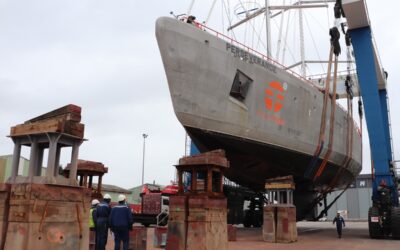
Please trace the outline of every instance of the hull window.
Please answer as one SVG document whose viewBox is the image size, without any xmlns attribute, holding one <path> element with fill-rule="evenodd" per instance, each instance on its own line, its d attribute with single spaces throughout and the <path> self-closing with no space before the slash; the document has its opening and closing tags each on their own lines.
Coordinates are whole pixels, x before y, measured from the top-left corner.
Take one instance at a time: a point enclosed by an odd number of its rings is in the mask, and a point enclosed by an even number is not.
<svg viewBox="0 0 400 250">
<path fill-rule="evenodd" d="M 245 99 L 250 85 L 253 81 L 253 80 L 243 73 L 237 69 L 230 93 L 231 96 L 239 100 L 239 101 L 243 101 Z"/>
</svg>

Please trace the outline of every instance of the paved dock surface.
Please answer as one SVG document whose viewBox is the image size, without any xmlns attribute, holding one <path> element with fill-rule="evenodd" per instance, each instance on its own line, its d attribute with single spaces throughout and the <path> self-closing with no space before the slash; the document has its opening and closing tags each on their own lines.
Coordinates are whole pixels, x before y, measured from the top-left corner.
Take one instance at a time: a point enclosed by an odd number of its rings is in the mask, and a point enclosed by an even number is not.
<svg viewBox="0 0 400 250">
<path fill-rule="evenodd" d="M 337 238 L 336 227 L 330 222 L 298 222 L 298 241 L 294 243 L 290 243 L 286 244 L 282 243 L 273 244 L 264 242 L 262 238 L 262 232 L 260 228 L 247 228 L 239 227 L 237 231 L 237 241 L 233 242 L 229 242 L 229 250 L 245 250 L 249 249 L 254 250 L 276 249 L 289 250 L 307 250 L 311 249 L 316 250 L 380 250 L 400 249 L 400 240 L 383 239 L 379 240 L 370 239 L 368 233 L 368 226 L 367 222 L 346 222 L 346 226 L 343 230 L 343 235 L 341 239 Z M 147 239 L 147 250 L 155 250 L 162 248 L 153 248 L 153 240 L 154 228 L 148 228 Z M 113 250 L 113 240 L 109 236 L 109 243 L 106 250 Z"/>
</svg>

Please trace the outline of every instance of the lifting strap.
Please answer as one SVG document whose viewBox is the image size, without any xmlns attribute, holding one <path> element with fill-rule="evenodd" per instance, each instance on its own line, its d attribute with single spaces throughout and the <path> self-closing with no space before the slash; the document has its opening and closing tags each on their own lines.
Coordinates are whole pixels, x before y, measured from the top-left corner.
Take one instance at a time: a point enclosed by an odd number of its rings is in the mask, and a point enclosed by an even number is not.
<svg viewBox="0 0 400 250">
<path fill-rule="evenodd" d="M 337 77 L 338 57 L 341 52 L 340 44 L 339 42 L 340 36 L 340 32 L 336 26 L 331 28 L 329 32 L 330 36 L 331 48 L 333 48 L 333 52 L 335 55 L 334 68 L 333 91 L 331 99 L 330 114 L 330 124 L 329 139 L 328 150 L 321 164 L 318 169 L 317 173 L 313 177 L 314 181 L 320 176 L 325 168 L 330 156 L 332 152 L 335 119 L 336 104 L 336 100 L 337 92 L 336 94 Z"/>
<path fill-rule="evenodd" d="M 350 163 L 352 158 L 353 138 L 353 131 L 354 127 L 353 118 L 353 112 L 352 101 L 349 94 L 347 96 L 347 106 L 348 110 L 347 117 L 347 126 L 346 147 L 346 154 L 345 158 L 343 162 L 340 166 L 340 168 L 333 179 L 330 183 L 328 187 L 324 190 L 324 194 L 325 193 L 331 192 L 336 185 L 339 179 L 339 178 L 345 169 L 347 169 Z"/>
<path fill-rule="evenodd" d="M 324 145 L 325 132 L 326 126 L 326 112 L 330 89 L 331 73 L 332 61 L 334 50 L 333 46 L 331 46 L 330 51 L 328 65 L 328 69 L 327 76 L 325 84 L 324 97 L 322 110 L 321 117 L 320 129 L 317 147 L 311 160 L 306 170 L 305 175 L 307 177 L 311 178 L 322 150 Z"/>
<path fill-rule="evenodd" d="M 346 147 L 346 153 L 344 161 L 341 163 L 340 167 L 335 176 L 328 186 L 323 192 L 330 192 L 336 186 L 338 181 L 344 170 L 348 168 L 352 158 L 353 140 L 354 137 L 353 132 L 354 128 L 353 115 L 353 105 L 352 98 L 353 100 L 352 82 L 350 74 L 350 63 L 347 66 L 347 75 L 345 83 L 346 87 L 347 96 L 347 124 Z M 346 32 L 347 57 L 347 60 L 350 62 L 351 61 L 351 50 L 350 46 L 351 44 L 347 42 L 350 38 Z"/>
<path fill-rule="evenodd" d="M 337 92 L 336 94 L 337 77 L 338 57 L 335 53 L 334 72 L 333 87 L 333 91 L 331 99 L 330 111 L 330 125 L 329 138 L 328 151 L 327 151 L 323 160 L 316 174 L 313 179 L 315 181 L 322 173 L 325 168 L 331 154 L 332 153 L 334 129 L 335 118 L 336 104 L 336 100 Z"/>
</svg>

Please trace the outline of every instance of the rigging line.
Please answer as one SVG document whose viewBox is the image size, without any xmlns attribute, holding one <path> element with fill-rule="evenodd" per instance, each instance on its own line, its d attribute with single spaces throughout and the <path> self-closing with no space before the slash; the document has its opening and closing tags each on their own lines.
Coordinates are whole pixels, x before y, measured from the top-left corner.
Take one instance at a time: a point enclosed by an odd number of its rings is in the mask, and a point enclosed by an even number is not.
<svg viewBox="0 0 400 250">
<path fill-rule="evenodd" d="M 261 42 L 261 35 L 260 33 L 262 32 L 257 32 L 257 31 L 254 25 L 249 22 L 247 23 L 250 23 L 246 25 L 246 32 L 247 34 L 247 27 L 253 28 L 252 29 L 254 35 L 254 33 L 257 34 L 258 40 L 258 42 L 262 44 L 264 47 L 265 49 L 266 47 L 266 45 L 265 44 Z M 265 20 L 265 16 L 264 18 L 263 22 Z M 264 26 L 260 27 L 263 28 L 263 27 Z M 245 35 L 246 38 L 246 34 Z"/>
<path fill-rule="evenodd" d="M 254 44 L 255 36 L 256 32 L 254 27 L 253 29 L 253 35 L 251 36 L 252 40 L 252 48 L 254 48 Z M 250 20 L 253 21 L 253 25 L 255 26 L 255 19 Z M 251 6 L 250 5 L 249 3 L 249 6 L 250 7 L 253 7 Z"/>
<path fill-rule="evenodd" d="M 320 54 L 315 42 L 314 37 L 312 34 L 310 27 L 308 22 L 307 15 L 304 15 L 304 19 L 308 30 L 310 34 L 311 39 L 313 43 L 313 45 L 317 54 L 318 59 L 321 61 L 322 61 Z M 325 72 L 324 64 L 321 63 L 320 65 L 322 69 L 322 72 Z"/>
<path fill-rule="evenodd" d="M 261 33 L 262 32 L 257 32 L 257 31 L 254 25 L 252 24 L 250 24 L 251 29 L 252 27 L 253 34 L 256 34 L 258 39 L 258 45 L 260 42 L 262 46 L 263 44 L 263 46 L 266 50 L 266 46 L 263 42 L 262 44 Z M 263 27 L 263 25 L 262 25 L 260 29 L 264 28 Z M 265 16 L 263 19 L 264 22 L 265 18 Z M 254 50 L 254 47 L 253 48 Z"/>
<path fill-rule="evenodd" d="M 225 34 L 225 30 L 224 19 L 224 14 L 223 10 L 224 6 L 223 8 L 224 4 L 224 0 L 221 0 L 221 15 L 222 19 L 221 17 L 222 30 L 223 34 Z"/>
<path fill-rule="evenodd" d="M 284 19 L 284 14 L 286 13 L 282 12 L 280 21 L 279 32 L 277 44 L 276 53 L 275 59 L 279 61 L 280 47 L 281 47 L 282 35 Z M 282 5 L 285 5 L 285 0 L 283 0 Z"/>
<path fill-rule="evenodd" d="M 313 20 L 313 24 L 314 22 L 318 28 L 325 34 L 326 30 L 329 29 L 329 26 L 325 26 L 320 22 L 318 18 L 317 18 L 311 13 L 309 11 L 307 15 Z"/>
<path fill-rule="evenodd" d="M 326 10 L 327 14 L 326 12 L 327 18 L 327 27 L 329 28 L 331 25 L 330 17 L 329 12 L 330 9 L 333 9 L 331 8 L 326 8 Z M 329 4 L 327 2 L 324 3 Z"/>
<path fill-rule="evenodd" d="M 287 37 L 286 37 L 284 42 L 285 48 L 283 57 L 285 54 L 286 50 L 288 51 L 290 55 L 292 60 L 295 62 L 296 60 L 294 54 L 294 52 L 290 49 L 289 48 L 287 45 Z M 273 23 L 277 28 L 278 26 L 275 20 L 273 20 Z M 293 22 L 292 25 L 295 22 L 295 18 L 291 21 Z M 281 64 L 284 65 L 284 59 Z M 287 32 L 286 32 L 287 34 L 289 29 L 287 27 Z M 289 27 L 289 22 L 287 26 Z M 294 37 L 295 39 L 295 34 Z"/>
<path fill-rule="evenodd" d="M 320 176 L 325 168 L 330 156 L 332 152 L 334 128 L 335 119 L 336 103 L 336 97 L 337 73 L 338 61 L 338 57 L 336 54 L 335 56 L 334 70 L 333 89 L 333 94 L 331 98 L 331 108 L 330 121 L 329 142 L 328 146 L 328 150 L 318 170 L 316 175 L 314 176 L 314 180 L 315 182 L 316 178 Z"/>
<path fill-rule="evenodd" d="M 256 35 L 258 35 L 258 39 L 256 47 L 256 50 L 260 51 L 262 49 L 259 49 L 259 46 L 260 44 L 264 47 L 262 48 L 266 50 L 266 44 L 262 43 L 261 34 L 261 32 L 260 32 Z M 264 29 L 265 18 L 266 18 L 264 14 L 263 18 L 263 22 L 262 20 L 260 30 Z"/>
<path fill-rule="evenodd" d="M 287 25 L 285 34 L 284 45 L 282 49 L 282 57 L 281 64 L 284 65 L 285 57 L 287 46 L 287 40 L 289 28 L 291 13 L 292 15 L 292 11 L 289 10 L 288 12 Z M 279 60 L 278 58 L 277 60 Z"/>
<path fill-rule="evenodd" d="M 292 47 L 295 48 L 296 51 L 297 40 L 296 42 L 297 30 L 297 25 L 294 25 L 290 27 L 293 27 L 293 32 L 292 43 Z M 298 20 L 297 12 L 295 12 L 294 14 L 293 21 L 293 25 L 295 22 L 295 20 Z M 295 60 L 293 57 L 293 61 L 295 62 Z M 295 50 L 294 52 L 296 52 Z"/>
<path fill-rule="evenodd" d="M 193 1 L 191 2 L 187 11 L 187 15 L 188 17 L 191 13 L 193 6 L 195 2 L 195 0 L 191 0 Z"/>
<path fill-rule="evenodd" d="M 226 7 L 227 7 L 225 4 L 224 7 L 225 11 L 228 21 L 230 27 L 232 24 L 232 22 L 231 18 L 230 13 L 227 9 Z M 235 34 L 233 30 L 231 30 L 232 34 L 230 35 L 236 40 L 237 40 Z M 229 7 L 230 9 L 229 0 L 227 2 L 228 4 L 228 9 Z"/>
<path fill-rule="evenodd" d="M 247 44 L 247 33 L 250 22 L 246 22 L 244 34 L 243 39 L 243 44 Z M 247 10 L 245 6 L 241 0 L 239 0 L 239 2 L 241 6 L 246 14 L 247 16 Z"/>
<path fill-rule="evenodd" d="M 215 6 L 217 0 L 214 0 L 211 7 L 205 22 L 204 23 L 206 26 L 211 16 L 213 10 Z"/>
</svg>

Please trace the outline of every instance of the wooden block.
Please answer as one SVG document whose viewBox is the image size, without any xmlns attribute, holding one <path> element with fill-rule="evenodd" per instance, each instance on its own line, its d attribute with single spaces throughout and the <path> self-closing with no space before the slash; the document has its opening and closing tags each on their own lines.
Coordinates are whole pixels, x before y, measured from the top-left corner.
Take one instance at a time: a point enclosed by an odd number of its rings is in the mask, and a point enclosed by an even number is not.
<svg viewBox="0 0 400 250">
<path fill-rule="evenodd" d="M 73 121 L 66 121 L 64 125 L 64 133 L 72 135 L 77 137 L 82 138 L 84 137 L 84 124 L 80 123 L 77 123 Z"/>
<path fill-rule="evenodd" d="M 295 187 L 294 183 L 269 183 L 265 184 L 265 189 L 269 190 L 276 189 L 295 189 Z"/>
<path fill-rule="evenodd" d="M 81 116 L 81 107 L 71 104 L 62 107 L 54 110 L 44 114 L 36 117 L 25 122 L 25 124 L 47 119 L 67 115 L 65 118 L 68 118 L 65 120 L 70 120 L 78 122 L 80 122 Z"/>
<path fill-rule="evenodd" d="M 225 156 L 225 151 L 223 150 L 215 150 L 213 151 L 212 151 L 200 154 L 197 155 L 184 157 L 179 160 L 179 165 L 177 166 L 181 166 L 200 165 L 198 166 L 205 165 L 211 165 L 218 166 L 224 168 L 228 168 L 229 166 L 229 162 Z"/>
<path fill-rule="evenodd" d="M 77 123 L 73 121 L 66 121 L 61 118 L 53 118 L 55 119 L 50 119 L 27 124 L 22 124 L 12 127 L 11 126 L 10 136 L 17 136 L 34 134 L 49 133 L 64 133 L 72 135 L 83 139 L 84 131 L 84 125 L 80 123 Z"/>
</svg>

